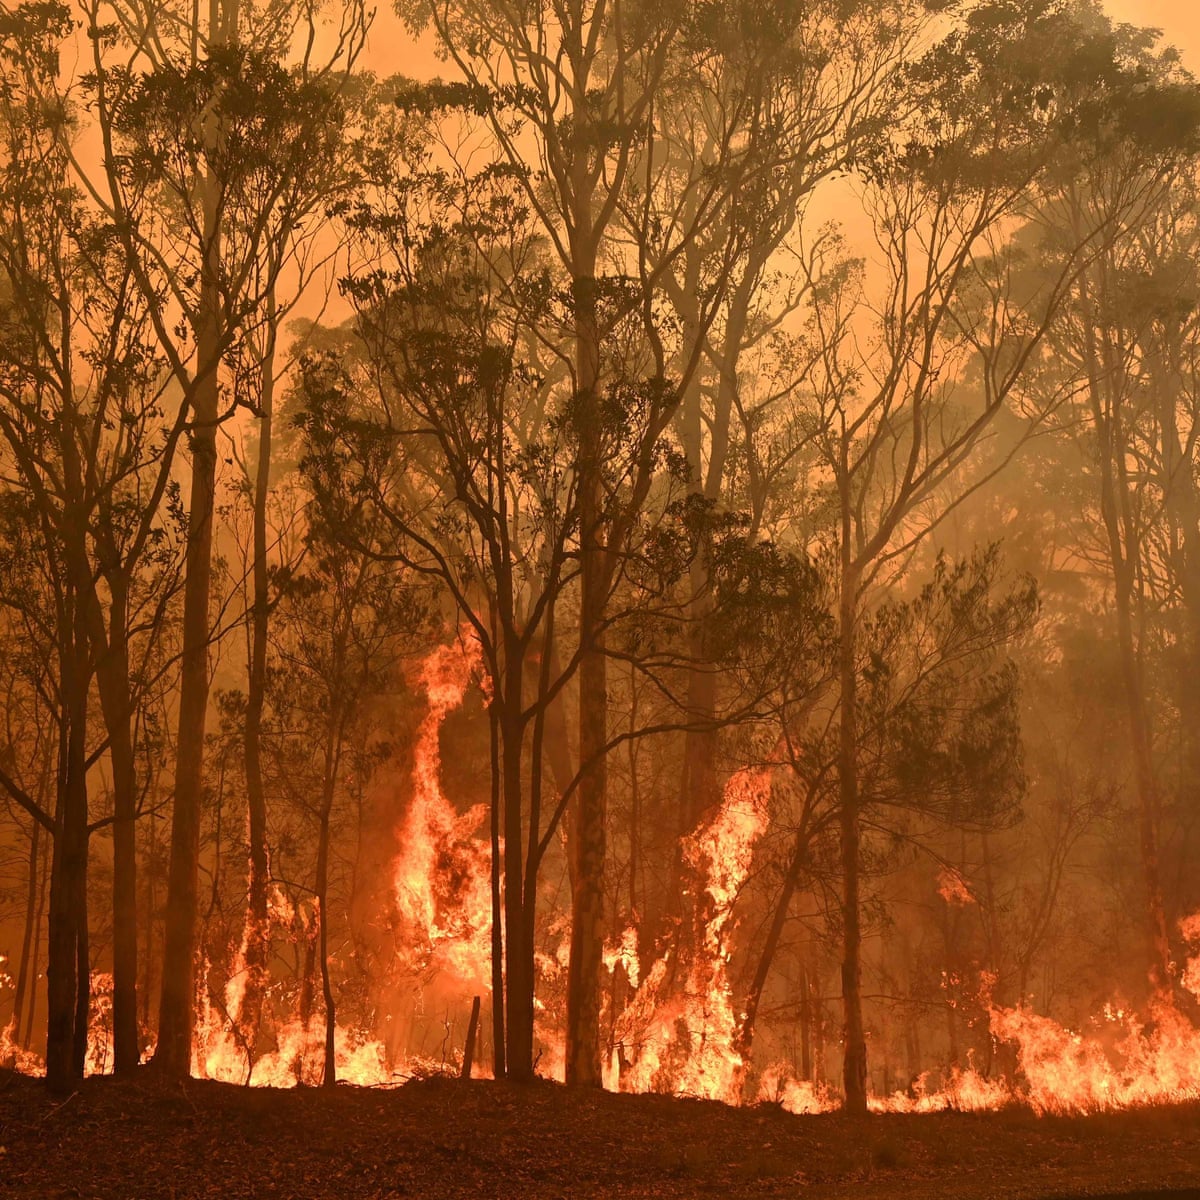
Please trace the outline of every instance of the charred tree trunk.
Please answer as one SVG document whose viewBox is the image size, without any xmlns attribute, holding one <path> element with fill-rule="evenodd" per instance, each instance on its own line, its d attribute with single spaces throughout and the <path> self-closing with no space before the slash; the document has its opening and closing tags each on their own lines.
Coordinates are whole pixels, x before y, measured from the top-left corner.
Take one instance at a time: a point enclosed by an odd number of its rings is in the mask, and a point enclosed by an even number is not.
<svg viewBox="0 0 1200 1200">
<path fill-rule="evenodd" d="M 800 993 L 799 1004 L 800 1044 L 801 1051 L 800 1072 L 801 1080 L 813 1081 L 811 983 L 807 962 L 803 959 L 800 964 L 799 989 Z"/>
<path fill-rule="evenodd" d="M 154 961 L 153 948 L 155 943 L 160 863 L 157 830 L 157 816 L 152 810 L 146 823 L 147 834 L 146 858 L 144 875 L 144 933 L 141 958 L 143 966 L 143 977 L 140 996 L 143 1025 L 150 1026 L 152 995 L 154 984 Z"/>
<path fill-rule="evenodd" d="M 320 815 L 318 848 L 315 877 L 316 912 L 318 920 L 317 955 L 319 963 L 324 1009 L 323 1087 L 330 1088 L 336 1086 L 336 1013 L 330 973 L 328 947 L 328 871 L 331 816 L 336 783 L 336 766 L 334 761 L 329 765 L 324 783 Z"/>
<path fill-rule="evenodd" d="M 522 788 L 521 668 L 509 636 L 503 683 L 504 693 L 499 721 L 504 821 L 504 883 L 505 1027 L 507 1076 L 518 1082 L 529 1082 L 534 1076 L 534 968 L 533 945 L 526 922 L 526 889 L 535 886 L 525 876 Z"/>
<path fill-rule="evenodd" d="M 86 625 L 78 589 L 69 583 L 65 599 L 60 656 L 60 674 L 63 702 L 60 731 L 60 769 L 55 841 L 51 873 L 48 945 L 48 1014 L 46 1064 L 48 1085 L 53 1092 L 62 1094 L 82 1076 L 86 1039 L 87 1005 L 82 1006 L 83 1027 L 80 1031 L 80 997 L 88 990 L 86 946 L 86 891 L 88 840 L 87 751 L 86 742 L 89 674 Z M 70 555 L 77 567 L 79 557 Z M 84 979 L 79 978 L 82 963 Z"/>
<path fill-rule="evenodd" d="M 72 1051 L 72 1069 L 76 1079 L 82 1079 L 86 1070 L 89 1039 L 89 1029 L 91 1002 L 91 983 L 89 935 L 87 913 L 86 851 L 84 852 L 85 869 L 74 882 L 73 904 L 75 909 L 76 939 L 75 1009 Z"/>
<path fill-rule="evenodd" d="M 607 787 L 607 661 L 603 621 L 607 598 L 606 554 L 603 531 L 602 454 L 598 393 L 600 356 L 594 245 L 575 257 L 578 273 L 574 281 L 577 386 L 578 390 L 581 590 L 579 689 L 579 748 L 580 776 L 572 851 L 574 858 L 572 925 L 568 976 L 566 1082 L 577 1087 L 602 1085 L 600 1024 L 604 925 L 604 873 L 606 857 Z M 590 196 L 584 196 L 585 215 L 590 216 Z"/>
<path fill-rule="evenodd" d="M 21 944 L 21 955 L 15 987 L 11 1026 L 14 1032 L 14 1038 L 19 1038 L 21 1024 L 30 977 L 31 957 L 39 894 L 39 854 L 42 829 L 41 824 L 35 820 L 32 825 L 27 871 L 25 918 Z"/>
<path fill-rule="evenodd" d="M 504 942 L 501 876 L 502 866 L 501 846 L 502 802 L 502 786 L 500 760 L 500 729 L 495 696 L 489 705 L 491 783 L 490 840 L 491 957 L 493 1077 L 501 1080 L 507 1073 L 505 1022 L 504 959 Z"/>
<path fill-rule="evenodd" d="M 748 1062 L 750 1058 L 758 1012 L 765 987 L 787 920 L 789 908 L 799 882 L 807 855 L 807 837 L 802 833 L 797 840 L 771 919 L 766 936 L 746 998 L 736 1040 L 736 1048 L 743 1061 Z M 803 1029 L 801 1034 L 807 1039 L 807 1030 Z"/>
<path fill-rule="evenodd" d="M 138 1020 L 137 867 L 136 826 L 138 803 L 138 785 L 132 726 L 133 714 L 127 636 L 127 599 L 126 580 L 115 576 L 109 580 L 111 597 L 107 641 L 97 672 L 102 711 L 108 736 L 114 795 L 113 864 L 113 1066 L 115 1074 L 127 1074 L 138 1066 L 140 1055 Z"/>
<path fill-rule="evenodd" d="M 270 932 L 268 907 L 269 867 L 266 806 L 261 739 L 266 687 L 266 667 L 270 601 L 267 554 L 267 504 L 269 495 L 272 440 L 274 365 L 274 296 L 268 296 L 268 348 L 263 358 L 258 453 L 254 485 L 251 626 L 244 747 L 248 823 L 248 878 L 242 949 L 243 967 L 246 977 L 238 1013 L 232 1014 L 253 1060 L 260 1021 L 269 954 Z"/>
<path fill-rule="evenodd" d="M 858 780 L 856 634 L 858 577 L 852 563 L 850 507 L 844 501 L 842 523 L 842 563 L 839 603 L 839 641 L 838 654 L 840 717 L 838 752 L 842 881 L 843 937 L 842 987 L 844 1030 L 843 1078 L 846 1111 L 857 1114 L 867 1113 L 867 1053 L 861 995 L 860 833 Z"/>
<path fill-rule="evenodd" d="M 475 996 L 472 1003 L 459 1078 L 469 1080 L 471 1077 L 475 1053 L 481 1003 L 479 996 Z"/>
<path fill-rule="evenodd" d="M 204 781 L 204 746 L 210 681 L 208 656 L 213 514 L 217 465 L 216 430 L 219 417 L 219 370 L 224 339 L 220 281 L 221 231 L 217 182 L 211 166 L 203 185 L 203 254 L 196 326 L 197 372 L 193 390 L 193 419 L 190 431 L 192 472 L 186 553 L 180 700 L 158 1036 L 154 1065 L 170 1077 L 185 1078 L 189 1073 L 194 1017 L 196 931 L 201 810 Z M 210 43 L 236 39 L 237 0 L 210 0 Z"/>
<path fill-rule="evenodd" d="M 674 942 L 682 950 L 695 930 L 686 905 L 686 895 L 699 895 L 700 888 L 684 856 L 685 839 L 695 832 L 709 810 L 721 799 L 716 789 L 716 741 L 714 731 L 687 730 L 682 736 L 683 757 L 675 808 L 668 880 L 663 915 L 651 928 L 643 968 L 647 970 L 659 951 L 655 943 Z M 702 626 L 709 599 L 709 565 L 699 556 L 691 562 L 686 583 L 688 590 L 687 616 L 688 662 L 686 669 L 687 721 L 699 723 L 712 716 L 716 704 L 715 681 L 705 665 L 706 650 Z M 697 497 L 707 495 L 704 455 L 704 406 L 700 371 L 693 371 L 682 393 L 676 427 L 689 470 L 689 492 Z M 680 314 L 685 357 L 695 353 L 703 336 L 700 308 L 702 247 L 697 244 L 685 256 L 683 276 L 673 303 Z"/>
<path fill-rule="evenodd" d="M 38 986 L 42 925 L 45 916 L 50 882 L 52 875 L 52 855 L 57 842 L 55 836 L 45 839 L 46 847 L 42 855 L 41 881 L 33 927 L 33 941 L 30 956 L 28 1009 L 21 1042 L 22 1048 L 28 1050 L 32 1044 L 37 1008 Z"/>
</svg>

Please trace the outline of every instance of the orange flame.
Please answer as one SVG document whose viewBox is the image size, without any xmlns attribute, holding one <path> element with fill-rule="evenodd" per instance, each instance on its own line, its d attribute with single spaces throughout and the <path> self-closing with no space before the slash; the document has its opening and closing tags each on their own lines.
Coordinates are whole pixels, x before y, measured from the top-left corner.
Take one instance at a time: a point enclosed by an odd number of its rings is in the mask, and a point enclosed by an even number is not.
<svg viewBox="0 0 1200 1200">
<path fill-rule="evenodd" d="M 472 632 L 465 630 L 456 645 L 437 647 L 424 661 L 420 675 L 430 706 L 419 728 L 414 753 L 413 798 L 398 836 L 401 850 L 393 865 L 393 887 L 411 970 L 439 970 L 458 982 L 466 994 L 476 994 L 490 987 L 490 931 L 491 927 L 490 850 L 486 842 L 475 835 L 486 817 L 486 806 L 479 804 L 460 816 L 441 789 L 440 729 L 447 715 L 460 706 L 473 677 L 480 672 L 481 646 Z"/>
<path fill-rule="evenodd" d="M 726 786 L 724 800 L 713 821 L 686 842 L 684 849 L 686 859 L 702 879 L 710 910 L 696 945 L 692 949 L 684 990 L 662 996 L 669 965 L 669 955 L 656 961 L 615 1026 L 628 1060 L 624 1073 L 616 1060 L 606 1070 L 605 1086 L 631 1092 L 660 1091 L 737 1103 L 746 1065 L 735 1047 L 737 1024 L 728 972 L 733 904 L 749 873 L 756 842 L 766 828 L 771 778 L 770 769 L 747 770 L 736 773 Z"/>
<path fill-rule="evenodd" d="M 938 893 L 947 904 L 961 906 L 974 904 L 976 900 L 964 878 L 956 869 L 945 865 L 938 873 Z"/>
</svg>

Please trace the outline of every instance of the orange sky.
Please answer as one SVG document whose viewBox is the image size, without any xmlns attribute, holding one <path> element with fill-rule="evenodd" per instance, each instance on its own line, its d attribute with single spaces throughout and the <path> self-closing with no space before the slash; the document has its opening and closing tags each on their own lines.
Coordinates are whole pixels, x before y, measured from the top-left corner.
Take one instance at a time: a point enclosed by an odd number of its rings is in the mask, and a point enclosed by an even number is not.
<svg viewBox="0 0 1200 1200">
<path fill-rule="evenodd" d="M 1165 41 L 1178 47 L 1184 55 L 1185 65 L 1194 72 L 1200 73 L 1200 7 L 1195 0 L 1106 0 L 1105 8 L 1116 19 L 1139 25 L 1156 27 L 1163 30 Z"/>
<path fill-rule="evenodd" d="M 1184 55 L 1185 66 L 1200 76 L 1200 0 L 1104 0 L 1104 6 L 1114 19 L 1162 29 L 1165 41 L 1178 47 Z M 375 35 L 371 40 L 371 66 L 384 72 L 397 69 L 416 71 L 416 66 L 411 61 L 401 66 L 395 60 L 396 42 L 402 39 L 411 46 L 406 34 L 401 33 L 391 11 L 391 3 L 387 2 L 378 6 Z M 429 51 L 423 47 L 419 57 L 427 61 Z M 381 53 L 388 61 L 384 64 L 377 63 L 376 58 Z"/>
</svg>

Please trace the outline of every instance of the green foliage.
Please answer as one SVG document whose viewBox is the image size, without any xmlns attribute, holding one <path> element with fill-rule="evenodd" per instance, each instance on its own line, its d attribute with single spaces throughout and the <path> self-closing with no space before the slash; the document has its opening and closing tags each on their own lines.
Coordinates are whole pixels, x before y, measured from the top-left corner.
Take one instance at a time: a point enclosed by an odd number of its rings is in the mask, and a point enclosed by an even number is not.
<svg viewBox="0 0 1200 1200">
<path fill-rule="evenodd" d="M 914 809 L 955 825 L 987 828 L 1014 820 L 1025 787 L 1019 716 L 1019 678 L 1007 648 L 1031 628 L 1038 611 L 1037 587 L 1031 578 L 1003 590 L 999 547 L 992 545 L 957 563 L 939 552 L 931 576 L 914 599 L 886 601 L 871 614 L 864 627 L 861 706 L 864 789 L 874 802 Z"/>
<path fill-rule="evenodd" d="M 950 169 L 979 186 L 1018 178 L 1036 169 L 1087 170 L 1083 164 L 1102 160 L 1122 144 L 1135 145 L 1146 155 L 1174 161 L 1200 149 L 1200 91 L 1173 51 L 1156 49 L 1154 31 L 1113 23 L 1093 0 L 989 0 L 968 8 L 953 30 L 902 75 L 901 89 L 914 89 L 925 98 L 917 121 L 904 135 L 906 142 L 893 161 L 938 180 Z M 893 140 L 880 159 L 887 161 L 898 148 Z"/>
</svg>

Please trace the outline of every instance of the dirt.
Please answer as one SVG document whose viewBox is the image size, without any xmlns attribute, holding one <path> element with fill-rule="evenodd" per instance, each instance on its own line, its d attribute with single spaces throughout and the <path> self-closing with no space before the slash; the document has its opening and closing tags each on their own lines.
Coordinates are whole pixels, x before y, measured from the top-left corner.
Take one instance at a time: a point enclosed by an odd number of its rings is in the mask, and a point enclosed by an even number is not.
<svg viewBox="0 0 1200 1200">
<path fill-rule="evenodd" d="M 574 1092 L 548 1082 L 525 1087 L 478 1081 L 424 1080 L 393 1089 L 269 1090 L 198 1081 L 168 1087 L 149 1074 L 126 1081 L 90 1079 L 68 1098 L 51 1098 L 38 1080 L 0 1072 L 0 1197 L 89 1200 L 391 1200 L 403 1197 L 542 1198 L 791 1197 L 869 1200 L 1049 1200 L 1075 1196 L 1200 1200 L 1200 1105 L 1078 1118 L 1039 1118 L 1026 1111 L 848 1118 L 839 1114 L 796 1117 L 771 1106 L 738 1109 L 696 1100 Z"/>
</svg>

